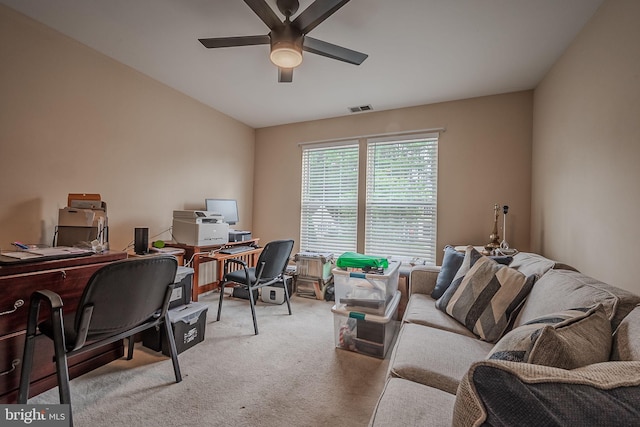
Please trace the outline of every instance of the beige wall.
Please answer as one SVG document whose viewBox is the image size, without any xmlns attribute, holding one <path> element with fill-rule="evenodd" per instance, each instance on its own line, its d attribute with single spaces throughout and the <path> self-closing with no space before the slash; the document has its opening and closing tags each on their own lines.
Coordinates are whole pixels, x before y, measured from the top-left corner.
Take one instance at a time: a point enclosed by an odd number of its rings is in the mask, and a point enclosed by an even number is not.
<svg viewBox="0 0 640 427">
<path fill-rule="evenodd" d="M 68 193 L 100 193 L 107 203 L 112 249 L 122 250 L 132 239 L 135 226 L 150 227 L 150 237 L 171 227 L 173 209 L 204 209 L 204 197 L 238 197 L 241 216 L 241 228 L 252 228 L 254 130 L 50 29 L 0 5 L 0 168 L 0 248 L 8 250 L 12 241 L 51 243 L 60 208 L 66 206 Z M 163 233 L 155 239 L 171 239 L 169 233 Z M 234 179 L 224 179 L 225 174 L 232 174 Z"/>
<path fill-rule="evenodd" d="M 534 92 L 534 110 L 532 202 L 532 249 L 570 264 L 584 272 L 601 280 L 640 293 L 640 281 L 628 269 L 637 262 L 640 233 L 640 167 L 640 56 L 638 49 L 640 45 L 640 2 L 636 0 L 607 0 Z"/>
<path fill-rule="evenodd" d="M 358 136 L 444 127 L 447 131 L 441 134 L 439 146 L 438 221 L 438 262 L 442 259 L 440 249 L 447 244 L 487 244 L 493 225 L 493 207 L 495 203 L 510 205 L 507 236 L 511 245 L 522 250 L 529 250 L 532 107 L 532 91 L 514 93 L 380 112 L 374 112 L 343 117 L 258 129 L 256 135 L 255 185 L 254 200 L 254 232 L 265 240 L 288 237 L 299 240 L 299 225 L 301 178 L 301 150 L 297 143 Z"/>
</svg>

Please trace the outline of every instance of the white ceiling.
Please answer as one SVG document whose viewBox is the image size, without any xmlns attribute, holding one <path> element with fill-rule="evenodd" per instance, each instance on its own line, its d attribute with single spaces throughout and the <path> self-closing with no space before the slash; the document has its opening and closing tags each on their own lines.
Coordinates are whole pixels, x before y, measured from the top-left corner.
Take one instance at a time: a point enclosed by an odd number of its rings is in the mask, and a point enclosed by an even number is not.
<svg viewBox="0 0 640 427">
<path fill-rule="evenodd" d="M 171 87 L 255 128 L 351 114 L 348 107 L 370 104 L 377 111 L 522 90 L 534 88 L 604 0 L 352 0 L 312 31 L 309 36 L 369 54 L 363 65 L 355 66 L 305 52 L 303 64 L 295 70 L 292 83 L 277 83 L 277 68 L 270 63 L 268 45 L 213 49 L 205 49 L 197 38 L 268 34 L 267 27 L 242 0 L 0 0 L 5 4 Z M 313 1 L 300 0 L 299 14 Z M 274 0 L 266 0 L 279 15 Z"/>
</svg>

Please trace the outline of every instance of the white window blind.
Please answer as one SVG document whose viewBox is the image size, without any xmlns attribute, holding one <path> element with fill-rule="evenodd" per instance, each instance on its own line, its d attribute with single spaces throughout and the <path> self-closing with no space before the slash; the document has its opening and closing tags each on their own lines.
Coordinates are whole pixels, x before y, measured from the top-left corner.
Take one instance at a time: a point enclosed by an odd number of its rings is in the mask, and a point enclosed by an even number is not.
<svg viewBox="0 0 640 427">
<path fill-rule="evenodd" d="M 437 133 L 419 138 L 387 140 L 368 140 L 367 155 L 365 254 L 389 257 L 398 260 L 406 261 L 416 257 L 424 258 L 428 264 L 435 264 L 436 246 L 437 180 Z"/>
<path fill-rule="evenodd" d="M 358 144 L 316 148 L 303 148 L 302 171 L 301 220 L 300 248 L 304 251 L 331 252 L 338 255 L 346 251 L 356 251 L 357 243 L 358 176 Z"/>
</svg>

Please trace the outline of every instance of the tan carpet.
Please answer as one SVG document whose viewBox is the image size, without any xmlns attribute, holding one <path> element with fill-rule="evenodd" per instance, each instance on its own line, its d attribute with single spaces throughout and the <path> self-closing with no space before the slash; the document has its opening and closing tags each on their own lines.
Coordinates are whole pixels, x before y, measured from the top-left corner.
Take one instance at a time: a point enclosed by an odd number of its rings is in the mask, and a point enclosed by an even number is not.
<svg viewBox="0 0 640 427">
<path fill-rule="evenodd" d="M 366 426 L 384 382 L 389 359 L 382 360 L 335 348 L 332 303 L 299 297 L 292 297 L 292 317 L 287 314 L 286 305 L 272 305 L 259 302 L 256 308 L 260 335 L 254 336 L 248 300 L 225 298 L 221 322 L 215 322 L 218 293 L 201 296 L 200 301 L 209 304 L 205 341 L 178 355 L 184 380 L 176 385 L 170 359 L 137 344 L 133 360 L 120 359 L 70 382 L 75 426 L 278 426 Z M 28 403 L 58 403 L 57 388 L 30 399 Z"/>
</svg>

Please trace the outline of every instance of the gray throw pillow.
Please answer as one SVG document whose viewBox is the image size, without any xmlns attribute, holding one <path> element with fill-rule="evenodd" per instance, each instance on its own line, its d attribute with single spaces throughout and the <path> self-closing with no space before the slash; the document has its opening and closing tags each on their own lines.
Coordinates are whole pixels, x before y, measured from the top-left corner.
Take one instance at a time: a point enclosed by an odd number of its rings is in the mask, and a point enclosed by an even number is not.
<svg viewBox="0 0 640 427">
<path fill-rule="evenodd" d="M 447 293 L 446 291 L 459 286 L 467 273 L 473 266 L 478 259 L 482 258 L 483 255 L 471 246 L 468 246 L 463 256 L 463 260 L 454 277 L 450 284 L 446 288 L 443 294 L 436 302 L 436 307 L 445 313 L 447 304 L 451 296 L 453 291 Z"/>
<path fill-rule="evenodd" d="M 531 321 L 512 330 L 499 340 L 490 353 L 487 358 L 550 366 L 567 369 L 571 369 L 595 363 L 607 361 L 611 352 L 612 334 L 610 322 L 602 305 L 598 303 L 595 307 L 573 309 L 551 314 Z"/>
<path fill-rule="evenodd" d="M 444 250 L 444 255 L 442 265 L 436 281 L 436 284 L 431 294 L 432 298 L 437 299 L 441 297 L 450 285 L 463 262 L 465 254 L 456 250 L 451 246 L 447 245 Z"/>
<path fill-rule="evenodd" d="M 464 325 L 468 329 L 487 342 L 495 342 L 500 338 L 508 326 L 512 316 L 531 290 L 535 277 L 531 276 L 527 277 L 515 270 L 497 263 L 489 258 L 481 256 L 468 271 L 460 281 L 455 280 L 440 299 L 436 301 L 436 306 Z M 464 269 L 468 257 L 466 257 L 460 270 Z M 468 250 L 467 255 L 472 255 Z"/>
</svg>

